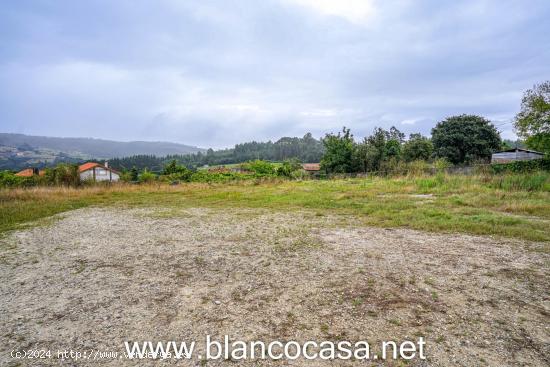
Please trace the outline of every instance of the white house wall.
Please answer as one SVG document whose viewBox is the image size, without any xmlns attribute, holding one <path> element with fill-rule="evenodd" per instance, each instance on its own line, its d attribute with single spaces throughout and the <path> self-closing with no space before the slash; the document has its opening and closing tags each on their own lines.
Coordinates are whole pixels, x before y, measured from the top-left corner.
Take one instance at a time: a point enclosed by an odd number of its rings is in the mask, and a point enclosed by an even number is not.
<svg viewBox="0 0 550 367">
<path fill-rule="evenodd" d="M 111 180 L 114 181 L 118 181 L 120 178 L 118 174 L 102 168 L 96 167 L 95 172 L 95 180 L 98 181 L 107 181 Z M 93 169 L 91 169 L 80 173 L 80 179 L 84 181 L 87 180 L 93 180 Z"/>
</svg>

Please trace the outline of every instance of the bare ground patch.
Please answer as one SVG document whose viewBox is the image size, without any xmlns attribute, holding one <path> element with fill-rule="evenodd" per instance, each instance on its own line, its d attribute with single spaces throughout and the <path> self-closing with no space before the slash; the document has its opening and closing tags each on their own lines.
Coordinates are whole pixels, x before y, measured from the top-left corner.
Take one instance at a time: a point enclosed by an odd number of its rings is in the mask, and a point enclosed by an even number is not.
<svg viewBox="0 0 550 367">
<path fill-rule="evenodd" d="M 542 244 L 460 235 L 438 235 L 403 229 L 379 229 L 344 225 L 346 218 L 303 212 L 282 213 L 259 210 L 213 210 L 197 208 L 184 210 L 162 209 L 84 209 L 71 212 L 50 226 L 15 232 L 0 241 L 0 365 L 17 365 L 7 356 L 13 348 L 82 349 L 123 350 L 124 340 L 204 340 L 205 335 L 229 335 L 240 340 L 368 340 L 373 344 L 383 340 L 427 339 L 427 362 L 412 361 L 409 365 L 461 366 L 548 365 L 550 352 L 549 257 Z M 293 365 L 364 365 L 357 362 L 296 361 Z M 105 361 L 100 365 L 144 365 L 138 362 L 125 360 Z M 284 365 L 288 363 L 262 361 L 239 363 L 243 365 Z M 208 365 L 237 365 L 230 361 L 211 361 Z M 386 365 L 401 365 L 403 361 L 388 361 Z M 52 365 L 59 365 L 60 361 L 48 361 Z"/>
</svg>

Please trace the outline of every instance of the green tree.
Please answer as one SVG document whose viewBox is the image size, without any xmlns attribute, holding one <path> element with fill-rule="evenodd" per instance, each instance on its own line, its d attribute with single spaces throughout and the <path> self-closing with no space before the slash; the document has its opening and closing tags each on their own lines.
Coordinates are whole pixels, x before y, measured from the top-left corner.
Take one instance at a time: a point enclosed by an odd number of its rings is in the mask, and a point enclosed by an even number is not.
<svg viewBox="0 0 550 367">
<path fill-rule="evenodd" d="M 477 160 L 488 160 L 493 152 L 500 149 L 501 145 L 501 139 L 499 134 L 495 127 L 489 121 L 482 117 L 474 115 L 464 115 L 450 117 L 438 123 L 432 130 L 432 140 L 436 156 L 445 159 L 454 164 L 471 163 Z"/>
<path fill-rule="evenodd" d="M 146 168 L 139 176 L 139 182 L 144 183 L 148 183 L 152 182 L 156 180 L 156 175 L 152 172 L 150 171 Z"/>
<path fill-rule="evenodd" d="M 134 182 L 138 181 L 139 177 L 139 172 L 135 165 L 134 165 L 130 171 L 130 181 Z"/>
<path fill-rule="evenodd" d="M 362 143 L 357 146 L 357 159 L 360 171 L 369 172 L 379 171 L 383 165 L 387 166 L 387 163 L 391 160 L 393 166 L 401 159 L 402 149 L 402 145 L 405 135 L 396 128 L 397 127 L 392 126 L 389 131 L 378 127 L 374 129 L 373 134 L 365 138 Z"/>
<path fill-rule="evenodd" d="M 329 173 L 345 173 L 354 172 L 356 168 L 354 164 L 354 159 L 356 155 L 356 145 L 353 136 L 350 132 L 351 131 L 344 126 L 342 131 L 336 135 L 332 134 L 327 134 L 322 141 L 326 150 L 321 160 L 321 169 Z"/>
<path fill-rule="evenodd" d="M 505 150 L 517 148 L 526 149 L 527 147 L 524 141 L 517 139 L 515 141 L 510 139 L 503 139 L 502 144 L 502 150 Z"/>
<path fill-rule="evenodd" d="M 179 165 L 175 159 L 172 159 L 169 163 L 164 166 L 163 170 L 162 175 L 172 181 L 184 180 L 185 181 L 189 180 L 192 174 L 192 173 L 189 169 L 182 165 Z"/>
<path fill-rule="evenodd" d="M 172 159 L 169 163 L 164 166 L 162 175 L 183 175 L 187 174 L 189 170 L 184 166 L 183 165 L 179 165 L 175 159 Z"/>
<path fill-rule="evenodd" d="M 550 80 L 536 86 L 531 89 L 527 90 L 524 94 L 521 105 L 521 110 L 517 115 L 515 121 L 515 127 L 519 136 L 525 139 L 527 146 L 532 149 L 538 150 L 543 152 L 550 153 Z"/>
<path fill-rule="evenodd" d="M 363 142 L 359 148 L 361 165 L 364 171 L 379 171 L 381 163 L 386 157 L 386 143 L 388 132 L 380 128 L 375 128 L 373 134 L 365 138 Z"/>
<path fill-rule="evenodd" d="M 385 155 L 389 158 L 393 158 L 398 161 L 401 155 L 401 143 L 397 140 L 393 139 L 386 141 L 385 148 Z"/>
<path fill-rule="evenodd" d="M 428 160 L 431 158 L 433 151 L 433 145 L 430 139 L 419 134 L 410 134 L 409 140 L 404 143 L 402 150 L 402 157 L 406 162 L 410 162 L 418 160 Z"/>
<path fill-rule="evenodd" d="M 301 170 L 302 166 L 300 162 L 300 161 L 295 158 L 291 158 L 293 159 L 285 160 L 282 164 L 282 165 L 277 168 L 277 174 L 278 176 L 289 177 L 293 177 L 294 172 Z"/>
</svg>

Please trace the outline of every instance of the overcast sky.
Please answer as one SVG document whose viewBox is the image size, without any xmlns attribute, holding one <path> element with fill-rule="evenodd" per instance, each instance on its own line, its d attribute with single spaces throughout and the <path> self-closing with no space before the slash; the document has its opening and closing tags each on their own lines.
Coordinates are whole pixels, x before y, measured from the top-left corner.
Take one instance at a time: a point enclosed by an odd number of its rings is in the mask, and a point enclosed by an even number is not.
<svg viewBox="0 0 550 367">
<path fill-rule="evenodd" d="M 300 136 L 311 131 L 316 138 L 347 125 L 359 138 L 370 133 L 375 126 L 388 127 L 394 125 L 403 131 L 429 133 L 434 124 L 449 115 L 468 113 L 484 115 L 498 125 L 504 137 L 513 137 L 512 119 L 518 111 L 523 90 L 550 78 L 550 0 L 396 0 L 184 0 L 24 1 L 4 1 L 0 8 L 0 131 L 51 136 L 78 136 L 125 140 L 164 140 L 220 149 L 243 141 L 277 139 L 282 136 Z"/>
</svg>

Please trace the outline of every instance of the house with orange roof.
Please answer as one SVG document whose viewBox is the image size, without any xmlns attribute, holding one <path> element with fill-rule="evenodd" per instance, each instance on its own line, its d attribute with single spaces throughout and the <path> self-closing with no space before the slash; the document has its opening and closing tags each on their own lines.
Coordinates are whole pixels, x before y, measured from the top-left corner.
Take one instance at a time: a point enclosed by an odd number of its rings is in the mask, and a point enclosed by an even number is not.
<svg viewBox="0 0 550 367">
<path fill-rule="evenodd" d="M 115 182 L 120 180 L 120 173 L 113 169 L 108 166 L 108 162 L 105 162 L 103 165 L 95 162 L 88 162 L 79 166 L 79 173 L 81 181 L 86 181 L 90 180 L 95 181 L 104 181 Z"/>
<path fill-rule="evenodd" d="M 31 177 L 37 175 L 43 176 L 45 172 L 44 170 L 40 170 L 36 168 L 26 168 L 28 169 L 24 169 L 15 174 L 16 176 L 23 177 Z"/>
<path fill-rule="evenodd" d="M 302 168 L 307 172 L 315 172 L 313 173 L 320 171 L 320 163 L 304 163 L 306 164 L 302 164 Z"/>
</svg>

